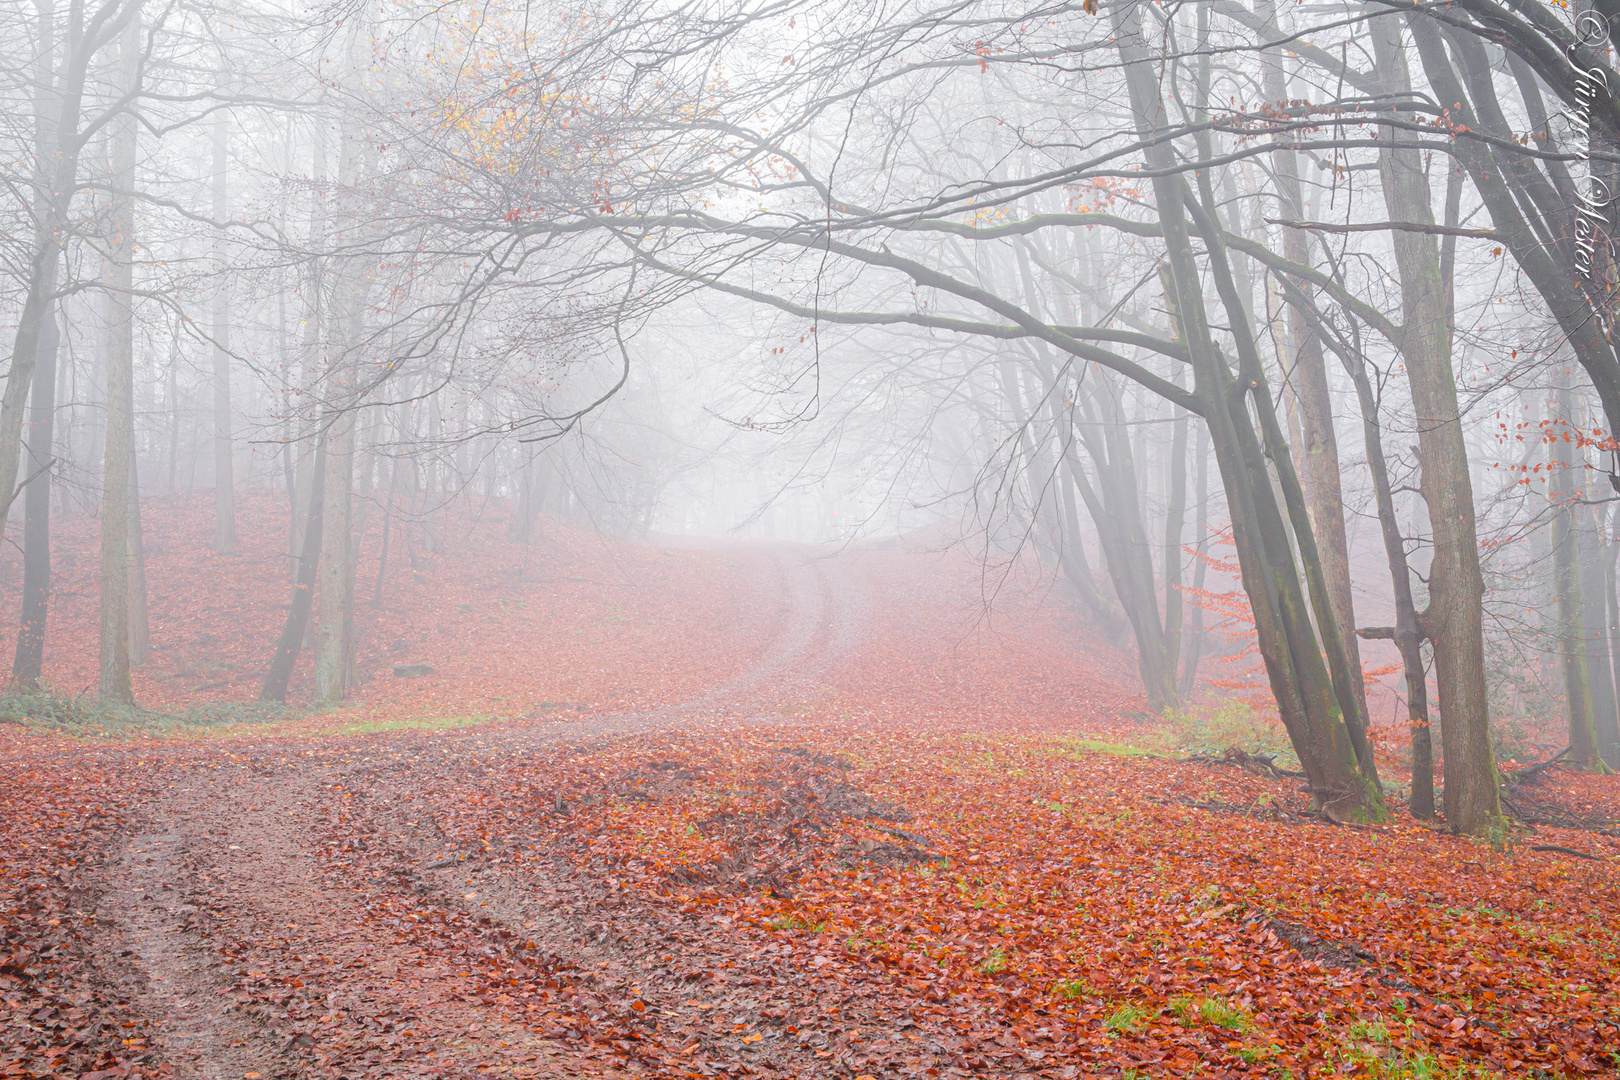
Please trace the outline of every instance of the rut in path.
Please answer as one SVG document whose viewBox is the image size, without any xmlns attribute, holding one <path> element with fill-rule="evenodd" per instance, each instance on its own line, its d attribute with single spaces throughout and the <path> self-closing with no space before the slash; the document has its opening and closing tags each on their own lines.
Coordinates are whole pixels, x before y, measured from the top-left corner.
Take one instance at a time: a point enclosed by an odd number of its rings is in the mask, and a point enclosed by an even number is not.
<svg viewBox="0 0 1620 1080">
<path fill-rule="evenodd" d="M 335 772 L 329 766 L 307 771 L 294 762 L 250 782 L 239 770 L 192 777 L 195 787 L 154 808 L 165 829 L 131 838 L 118 886 L 106 899 L 117 911 L 121 943 L 138 965 L 146 1014 L 159 1022 L 153 1038 L 182 1077 L 235 1080 L 255 1071 L 266 1077 L 297 1075 L 325 1064 L 323 1046 L 337 1045 L 401 1062 L 467 1047 L 469 1029 L 506 1044 L 497 1056 L 549 1058 L 562 1052 L 522 1027 L 437 997 L 432 985 L 449 977 L 442 955 L 407 942 L 375 916 L 384 892 L 352 881 L 310 844 L 323 816 L 334 816 L 322 793 Z M 255 964 L 298 973 L 291 1000 L 278 1006 L 238 992 L 251 984 Z M 255 947 L 235 953 L 244 938 Z"/>
<path fill-rule="evenodd" d="M 199 850 L 207 852 L 209 838 L 197 836 L 197 805 L 216 793 L 205 790 L 201 798 L 191 797 L 153 808 L 160 830 L 137 835 L 129 839 L 114 886 L 105 899 L 106 907 L 117 913 L 118 937 L 109 942 L 120 957 L 134 961 L 141 1012 L 157 1020 L 157 1031 L 148 1037 L 160 1040 L 168 1058 L 178 1066 L 180 1074 L 210 1078 L 241 1077 L 251 1071 L 281 1070 L 288 1064 L 271 1048 L 243 1049 L 259 1041 L 257 1026 L 230 1012 L 225 995 L 229 990 L 206 943 L 193 931 L 204 910 L 199 903 L 202 873 L 217 873 L 211 862 L 205 872 L 197 864 Z M 232 861 L 237 867 L 257 865 L 262 857 L 256 850 Z"/>
<path fill-rule="evenodd" d="M 464 954 L 491 934 L 532 937 L 548 962 L 587 973 L 586 984 L 630 979 L 611 936 L 585 917 L 601 899 L 569 905 L 564 880 L 539 888 L 532 872 L 521 878 L 482 866 L 482 900 L 461 895 L 466 868 L 426 864 L 427 838 L 402 811 L 377 817 L 390 831 L 373 835 L 396 867 L 389 875 L 362 877 L 319 840 L 357 809 L 334 795 L 339 785 L 416 768 L 463 769 L 490 755 L 510 756 L 562 740 L 596 739 L 731 715 L 779 721 L 818 692 L 820 677 L 858 645 L 863 604 L 857 573 L 841 562 L 776 548 L 786 588 L 785 613 L 773 641 L 752 669 L 690 703 L 567 725 L 544 724 L 455 733 L 403 752 L 396 736 L 356 740 L 335 754 L 292 743 L 259 747 L 248 761 L 179 768 L 168 796 L 144 808 L 149 824 L 128 840 L 103 891 L 100 950 L 153 1025 L 147 1037 L 181 1077 L 226 1078 L 383 1073 L 419 1068 L 440 1076 L 483 1075 L 474 1062 L 497 1062 L 511 1076 L 616 1075 L 609 1062 L 579 1060 L 561 1041 L 539 1035 L 507 1009 L 466 1000 Z M 681 995 L 647 988 L 647 996 L 673 1008 Z"/>
</svg>

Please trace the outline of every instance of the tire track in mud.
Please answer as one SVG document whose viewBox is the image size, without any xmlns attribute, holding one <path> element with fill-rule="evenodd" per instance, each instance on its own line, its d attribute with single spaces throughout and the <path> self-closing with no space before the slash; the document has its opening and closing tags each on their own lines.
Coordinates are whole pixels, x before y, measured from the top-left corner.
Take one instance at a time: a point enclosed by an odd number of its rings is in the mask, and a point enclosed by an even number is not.
<svg viewBox="0 0 1620 1080">
<path fill-rule="evenodd" d="M 352 800 L 355 788 L 549 746 L 732 719 L 781 723 L 821 691 L 829 674 L 859 645 L 865 610 L 862 582 L 846 560 L 783 545 L 766 548 L 784 583 L 786 613 L 766 650 L 746 672 L 698 698 L 680 705 L 568 723 L 538 723 L 420 737 L 385 735 L 352 739 L 336 750 L 293 741 L 256 747 L 251 765 L 241 759 L 178 766 L 168 794 L 145 807 L 148 826 L 128 838 L 101 895 L 98 944 L 107 974 L 134 995 L 150 1024 L 148 1041 L 182 1078 L 210 1080 L 415 1072 L 444 1076 L 499 1075 L 544 1077 L 621 1076 L 617 1066 L 533 1031 L 519 1002 L 470 1001 L 461 993 L 475 964 L 503 963 L 498 943 L 525 937 L 565 982 L 640 994 L 653 1009 L 648 1023 L 681 1008 L 681 986 L 635 986 L 630 954 L 610 932 L 615 904 L 570 880 L 559 864 L 514 869 L 495 864 L 435 866 L 423 861 L 434 838 L 398 808 L 375 815 Z M 702 948 L 697 921 L 639 911 L 632 931 L 640 947 L 655 939 Z M 385 848 L 394 869 L 384 878 L 357 878 L 338 846 L 342 838 Z M 456 1061 L 471 1055 L 487 1063 L 482 1069 Z"/>
<path fill-rule="evenodd" d="M 444 917 L 416 932 L 410 923 L 436 904 L 409 872 L 388 881 L 357 880 L 318 838 L 349 815 L 330 798 L 342 765 L 303 769 L 294 763 L 250 783 L 234 770 L 217 770 L 186 794 L 152 809 L 165 826 L 131 838 L 119 879 L 103 902 L 114 911 L 120 955 L 133 963 L 142 1012 L 158 1021 L 148 1038 L 181 1077 L 234 1080 L 256 1073 L 265 1078 L 326 1074 L 398 1073 L 395 1066 L 432 1061 L 433 1076 L 480 1075 L 473 1062 L 458 1066 L 457 1057 L 505 1059 L 504 1076 L 576 1076 L 564 1048 L 452 991 L 468 978 L 469 956 L 481 948 L 477 925 L 454 926 Z"/>
<path fill-rule="evenodd" d="M 635 1040 L 637 1062 L 663 1076 L 713 1075 L 717 1066 L 742 1065 L 748 1073 L 769 1077 L 829 1075 L 832 1039 L 844 1025 L 836 1017 L 843 999 L 806 985 L 797 975 L 816 958 L 786 943 L 743 957 L 714 940 L 713 925 L 699 912 L 647 902 L 618 890 L 616 881 L 550 857 L 513 861 L 474 854 L 447 867 L 432 859 L 448 838 L 432 829 L 401 834 L 396 858 L 430 868 L 423 876 L 435 902 L 462 910 L 510 930 L 571 987 L 576 1025 L 598 1023 L 605 1003 L 609 1019 Z M 912 1022 L 892 1000 L 865 1009 L 859 1027 L 903 1028 Z M 384 832 L 400 824 L 399 814 L 384 803 L 372 808 Z M 594 1015 L 581 1008 L 581 1000 L 597 1006 Z"/>
<path fill-rule="evenodd" d="M 276 1052 L 243 1050 L 259 1034 L 223 1005 L 229 987 L 220 976 L 212 953 L 196 934 L 187 933 L 205 909 L 197 893 L 193 853 L 195 841 L 188 828 L 190 816 L 177 807 L 159 807 L 154 817 L 168 826 L 132 837 L 124 853 L 118 877 L 102 903 L 118 915 L 118 956 L 132 962 L 140 1013 L 158 1019 L 146 1038 L 160 1047 L 179 1075 L 215 1078 L 242 1077 L 248 1072 L 268 1069 L 279 1072 Z"/>
</svg>

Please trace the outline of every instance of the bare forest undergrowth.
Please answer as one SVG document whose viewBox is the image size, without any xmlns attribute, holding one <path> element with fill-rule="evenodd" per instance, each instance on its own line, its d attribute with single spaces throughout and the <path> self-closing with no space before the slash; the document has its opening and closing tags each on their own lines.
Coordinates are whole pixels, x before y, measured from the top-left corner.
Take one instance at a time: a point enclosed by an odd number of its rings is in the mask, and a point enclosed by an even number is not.
<svg viewBox="0 0 1620 1080">
<path fill-rule="evenodd" d="M 1620 781 L 1549 768 L 1515 791 L 1543 824 L 1492 843 L 1448 837 L 1409 819 L 1357 830 L 1312 819 L 1297 781 L 1217 754 L 1177 761 L 1139 720 L 1129 662 L 1047 595 L 1010 588 L 987 623 L 971 563 L 898 545 L 832 553 L 778 545 L 684 548 L 611 543 L 553 523 L 536 547 L 507 542 L 494 518 L 455 522 L 451 552 L 396 550 L 377 608 L 361 603 L 361 688 L 341 710 L 154 736 L 139 729 L 78 739 L 20 723 L 0 729 L 6 783 L 0 833 L 0 1076 L 262 1078 L 304 1076 L 993 1076 L 1160 1075 L 1585 1076 L 1613 1070 L 1620 1049 L 1616 871 Z M 213 556 L 194 507 L 154 499 L 147 510 L 155 655 L 135 681 L 143 704 L 171 709 L 254 696 L 288 590 L 282 526 L 270 499 L 248 503 L 243 555 Z M 58 691 L 74 694 L 93 678 L 92 521 L 65 523 L 46 674 Z M 431 664 L 431 676 L 394 679 L 393 662 Z M 6 561 L 0 579 L 14 599 L 16 566 Z"/>
</svg>

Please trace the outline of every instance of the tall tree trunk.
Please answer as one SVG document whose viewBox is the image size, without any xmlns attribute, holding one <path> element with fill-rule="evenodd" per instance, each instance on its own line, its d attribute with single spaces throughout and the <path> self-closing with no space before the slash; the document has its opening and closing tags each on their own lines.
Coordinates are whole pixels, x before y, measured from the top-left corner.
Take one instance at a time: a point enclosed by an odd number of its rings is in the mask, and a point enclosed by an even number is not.
<svg viewBox="0 0 1620 1080">
<path fill-rule="evenodd" d="M 1607 632 L 1607 567 L 1610 563 L 1609 544 L 1604 532 L 1602 507 L 1598 505 L 1582 505 L 1578 516 L 1580 536 L 1578 549 L 1583 607 L 1582 633 L 1593 705 L 1594 726 L 1599 752 L 1604 761 L 1613 767 L 1616 756 L 1620 754 L 1620 718 L 1617 714 L 1614 676 Z"/>
<path fill-rule="evenodd" d="M 354 520 L 352 493 L 359 404 L 359 354 L 364 336 L 369 268 L 352 256 L 336 276 L 329 333 L 332 347 L 325 377 L 324 396 L 335 404 L 327 434 L 320 586 L 320 609 L 315 642 L 315 697 L 321 704 L 339 703 L 348 687 L 353 654 Z M 368 226 L 359 219 L 356 184 L 368 170 L 371 148 L 361 131 L 346 121 L 339 156 L 338 240 L 352 245 Z"/>
<path fill-rule="evenodd" d="M 1604 768 L 1597 744 L 1591 680 L 1583 631 L 1584 609 L 1581 586 L 1578 519 L 1583 509 L 1577 504 L 1581 489 L 1572 471 L 1582 465 L 1572 459 L 1568 434 L 1573 427 L 1573 396 L 1566 384 L 1556 392 L 1558 417 L 1565 425 L 1561 439 L 1557 427 L 1550 428 L 1549 459 L 1553 505 L 1552 530 L 1557 616 L 1557 636 L 1562 664 L 1568 722 L 1568 762 L 1575 768 L 1600 771 Z"/>
<path fill-rule="evenodd" d="M 86 74 L 94 54 L 118 33 L 124 19 L 132 17 L 134 7 L 108 20 L 97 10 L 87 28 L 83 6 L 71 7 L 58 75 L 52 71 L 57 38 L 54 13 L 48 3 L 39 8 L 34 74 L 36 97 L 36 151 L 33 246 L 29 258 L 24 295 L 13 342 L 5 392 L 0 398 L 0 535 L 13 504 L 22 451 L 21 438 L 43 333 L 54 307 L 63 236 L 67 234 L 68 216 L 73 196 L 79 187 L 77 170 L 82 141 L 78 132 Z"/>
<path fill-rule="evenodd" d="M 1401 284 L 1404 328 L 1399 340 L 1417 420 L 1421 494 L 1430 518 L 1433 542 L 1429 573 L 1429 605 L 1419 619 L 1423 633 L 1433 642 L 1445 772 L 1444 808 L 1447 826 L 1456 833 L 1481 834 L 1500 820 L 1499 778 L 1490 737 L 1483 640 L 1483 576 L 1480 567 L 1471 476 L 1461 426 L 1438 245 L 1432 234 L 1397 230 L 1390 235 Z M 1434 224 L 1428 179 L 1416 149 L 1381 148 L 1378 162 L 1386 204 L 1393 220 Z M 1398 19 L 1389 17 L 1371 19 L 1374 53 L 1386 93 L 1400 99 L 1412 91 Z M 1418 37 L 1426 68 L 1431 68 L 1434 28 L 1425 14 L 1412 22 Z"/>
<path fill-rule="evenodd" d="M 231 407 L 230 322 L 226 239 L 222 224 L 228 216 L 228 139 L 227 112 L 215 113 L 212 136 L 212 214 L 216 224 L 214 258 L 217 280 L 213 301 L 213 396 L 216 528 L 215 549 L 224 554 L 236 553 L 238 543 L 235 525 L 234 480 Z"/>
<path fill-rule="evenodd" d="M 1235 284 L 1222 233 L 1210 215 L 1216 203 L 1205 176 L 1200 176 L 1200 197 L 1195 199 L 1177 170 L 1171 145 L 1157 137 L 1168 122 L 1154 58 L 1146 46 L 1138 8 L 1114 8 L 1115 36 L 1137 129 L 1147 141 L 1145 153 L 1166 246 L 1167 265 L 1194 375 L 1194 392 L 1202 407 L 1227 494 L 1244 585 L 1254 613 L 1259 647 L 1282 719 L 1303 766 L 1316 805 L 1333 817 L 1382 818 L 1387 813 L 1375 774 L 1367 770 L 1343 645 L 1322 584 L 1321 568 L 1303 498 L 1272 403 L 1246 311 Z M 1214 342 L 1205 312 L 1202 271 L 1190 240 L 1188 214 L 1198 228 L 1237 349 L 1241 383 Z M 1287 505 L 1280 508 L 1272 492 L 1267 458 L 1276 464 Z M 1285 520 L 1298 536 L 1300 563 L 1289 546 Z M 1258 433 L 1248 409 L 1252 404 L 1263 428 Z M 1301 568 L 1309 588 L 1309 601 L 1301 586 Z M 1320 639 L 1310 616 L 1319 615 Z"/>
<path fill-rule="evenodd" d="M 1163 564 L 1165 652 L 1166 678 L 1179 689 L 1177 675 L 1180 665 L 1184 602 L 1182 591 L 1183 562 L 1182 539 L 1186 506 L 1186 467 L 1188 415 L 1176 406 L 1170 405 L 1176 416 L 1168 465 Z"/>
<path fill-rule="evenodd" d="M 315 396 L 318 376 L 323 366 L 320 357 L 321 337 L 327 323 L 326 266 L 322 258 L 314 257 L 307 263 L 307 298 L 300 347 L 300 378 L 305 402 Z M 295 558 L 303 548 L 302 527 L 307 521 L 314 474 L 316 426 L 312 423 L 295 448 L 294 482 L 290 489 L 290 509 L 289 554 Z M 327 207 L 322 193 L 326 176 L 326 147 L 321 126 L 317 125 L 313 143 L 311 169 L 314 182 L 308 227 L 311 247 L 317 250 L 325 243 Z M 295 562 L 293 573 L 295 578 L 299 569 Z"/>
<path fill-rule="evenodd" d="M 1085 446 L 1096 470 L 1097 482 L 1094 488 L 1070 445 L 1066 460 L 1071 482 L 1081 496 L 1097 531 L 1106 569 L 1137 646 L 1137 663 L 1150 711 L 1156 714 L 1178 703 L 1174 670 L 1168 667 L 1164 627 L 1161 619 L 1150 546 L 1140 507 L 1138 478 L 1115 386 L 1102 379 L 1100 413 L 1090 396 L 1082 400 L 1083 418 L 1075 424 L 1079 442 Z"/>
<path fill-rule="evenodd" d="M 260 695 L 260 700 L 285 702 L 296 660 L 301 648 L 310 616 L 323 543 L 322 519 L 324 510 L 322 491 L 324 482 L 326 435 L 321 435 L 316 442 L 311 496 L 307 504 L 307 519 L 301 531 L 302 546 L 287 617 Z"/>
<path fill-rule="evenodd" d="M 1395 626 L 1357 631 L 1364 637 L 1393 639 L 1402 659 L 1407 693 L 1408 718 L 1412 752 L 1410 808 L 1415 818 L 1430 820 L 1435 814 L 1433 775 L 1432 731 L 1427 704 L 1427 678 L 1421 650 L 1423 636 L 1411 586 L 1411 571 L 1398 521 L 1382 442 L 1377 400 L 1360 354 L 1341 357 L 1356 388 L 1363 421 L 1364 440 L 1396 608 Z"/>
<path fill-rule="evenodd" d="M 57 303 L 47 302 L 41 320 L 35 371 L 32 377 L 32 401 L 27 446 L 27 468 L 32 473 L 44 470 L 28 488 L 24 498 L 24 572 L 22 610 L 12 679 L 24 687 L 37 690 L 41 675 L 51 579 L 50 524 L 51 463 L 54 459 L 54 423 L 58 352 L 61 336 L 57 319 Z M 55 149 L 60 140 L 58 103 L 55 93 L 56 24 L 51 2 L 38 3 L 35 73 L 35 221 L 49 218 L 53 195 L 46 188 Z M 54 293 L 54 272 L 47 287 Z M 0 514 L 0 534 L 4 528 L 4 514 Z"/>
<path fill-rule="evenodd" d="M 347 683 L 348 643 L 347 616 L 352 597 L 353 568 L 350 562 L 350 525 L 354 419 L 352 413 L 343 413 L 333 420 L 327 439 L 323 487 L 323 536 L 321 548 L 320 607 L 315 646 L 315 700 L 324 704 L 341 702 Z"/>
<path fill-rule="evenodd" d="M 54 430 L 56 366 L 60 337 L 55 311 L 47 311 L 33 381 L 27 464 L 30 474 L 37 474 L 24 492 L 24 574 L 21 618 L 12 678 L 23 687 L 37 689 L 41 678 L 52 570 L 50 539 L 51 466 L 54 459 Z"/>
<path fill-rule="evenodd" d="M 514 470 L 513 479 L 516 490 L 511 514 L 506 531 L 507 538 L 524 544 L 530 543 L 532 522 L 534 510 L 534 476 L 533 454 L 530 447 L 521 447 L 519 452 L 524 455 L 521 464 Z"/>
<path fill-rule="evenodd" d="M 373 595 L 370 604 L 373 609 L 381 608 L 383 600 L 389 558 L 395 498 L 404 469 L 403 459 L 398 456 L 388 456 L 389 483 L 383 504 L 383 531 L 380 545 L 379 562 Z"/>
<path fill-rule="evenodd" d="M 1112 631 L 1119 627 L 1119 613 L 1116 607 L 1098 588 L 1094 572 L 1086 553 L 1077 510 L 1074 483 L 1070 480 L 1060 482 L 1063 516 L 1063 529 L 1060 565 L 1065 575 L 1092 613 L 1093 622 L 1106 631 Z"/>
<path fill-rule="evenodd" d="M 378 456 L 376 449 L 381 439 L 382 409 L 371 411 L 371 430 L 366 440 L 367 449 L 354 448 L 350 457 L 359 464 L 358 494 L 350 499 L 350 522 L 347 554 L 348 572 L 346 576 L 344 602 L 344 684 L 346 689 L 356 684 L 358 640 L 355 622 L 360 548 L 369 527 L 368 519 L 373 498 L 375 470 Z"/>
<path fill-rule="evenodd" d="M 1289 323 L 1294 346 L 1291 374 L 1300 414 L 1301 481 L 1321 561 L 1327 595 L 1345 648 L 1358 722 L 1364 730 L 1368 721 L 1363 673 L 1357 643 L 1340 476 L 1340 465 L 1323 347 L 1307 312 L 1298 304 L 1290 304 Z M 1299 172 L 1299 160 L 1291 148 L 1271 154 L 1284 215 L 1299 221 L 1307 216 Z M 1280 51 L 1268 49 L 1263 56 L 1263 88 L 1267 99 L 1279 108 L 1289 100 Z M 1284 257 L 1302 266 L 1310 263 L 1307 232 L 1286 227 L 1282 231 Z M 1269 26 L 1268 39 L 1281 38 L 1274 0 L 1261 0 L 1255 11 Z M 1310 298 L 1310 286 L 1300 285 L 1302 301 Z"/>
<path fill-rule="evenodd" d="M 130 492 L 128 521 L 129 569 L 128 591 L 129 657 L 132 667 L 147 663 L 151 653 L 147 582 L 141 508 L 138 447 L 134 440 L 132 430 L 129 468 Z"/>
<path fill-rule="evenodd" d="M 1060 569 L 1092 613 L 1093 621 L 1107 633 L 1113 634 L 1119 627 L 1119 611 L 1099 589 L 1085 549 L 1076 506 L 1076 489 L 1072 477 L 1065 479 L 1066 465 L 1072 453 L 1076 428 L 1074 399 L 1079 392 L 1078 386 L 1062 394 L 1056 384 L 1060 372 L 1044 342 L 1036 341 L 1029 344 L 1045 393 L 1047 418 L 1058 438 L 1057 465 L 1051 476 L 1058 492 L 1059 505 L 1052 508 L 1052 543 Z M 1027 244 L 1019 244 L 1015 252 L 1026 308 L 1039 314 L 1045 306 L 1031 269 Z M 1066 298 L 1058 301 L 1060 309 L 1069 306 Z"/>
<path fill-rule="evenodd" d="M 100 577 L 99 693 L 106 700 L 133 702 L 130 674 L 128 610 L 130 455 L 133 439 L 133 279 L 134 239 L 133 193 L 138 126 L 133 112 L 126 112 L 112 122 L 112 182 L 115 200 L 109 219 L 112 230 L 108 304 L 107 399 L 101 528 Z M 140 21 L 131 19 L 120 42 L 120 85 L 133 91 L 139 76 Z"/>
<path fill-rule="evenodd" d="M 1207 576 L 1206 550 L 1208 541 L 1208 459 L 1207 433 L 1201 422 L 1197 430 L 1194 452 L 1197 470 L 1196 558 L 1194 563 L 1192 589 L 1194 596 L 1201 598 L 1191 603 L 1179 685 L 1181 699 L 1185 702 L 1191 699 L 1203 648 L 1205 633 L 1203 623 L 1204 609 L 1201 599 Z"/>
</svg>

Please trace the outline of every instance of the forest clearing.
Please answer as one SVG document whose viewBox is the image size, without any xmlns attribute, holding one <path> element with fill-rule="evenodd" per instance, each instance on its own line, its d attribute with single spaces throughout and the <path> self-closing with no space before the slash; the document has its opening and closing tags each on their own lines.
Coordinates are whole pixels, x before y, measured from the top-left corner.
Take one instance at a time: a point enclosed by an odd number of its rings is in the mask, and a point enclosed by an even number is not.
<svg viewBox="0 0 1620 1080">
<path fill-rule="evenodd" d="M 254 1080 L 309 1077 L 1308 1078 L 1560 1080 L 1620 1074 L 1620 0 L 0 0 L 0 641 L 13 663 L 0 688 L 0 1078 Z"/>
<path fill-rule="evenodd" d="M 1524 803 L 1563 820 L 1492 841 L 1446 835 L 1404 814 L 1385 825 L 1350 827 L 1313 815 L 1299 781 L 1195 744 L 1235 732 L 1143 722 L 1126 657 L 1041 592 L 1010 588 L 986 619 L 972 560 L 900 545 L 829 552 L 778 543 L 682 550 L 621 544 L 554 523 L 513 586 L 502 559 L 527 554 L 491 521 L 467 528 L 468 553 L 424 562 L 437 612 L 411 597 L 408 565 L 367 638 L 407 637 L 436 673 L 418 680 L 381 675 L 347 706 L 180 728 L 58 731 L 47 723 L 4 726 L 0 1076 L 1000 1076 L 1154 1075 L 1590 1076 L 1610 1069 L 1619 1040 L 1615 970 L 1620 781 L 1551 767 L 1522 788 Z M 274 611 L 244 608 L 183 570 L 209 560 L 205 539 L 175 529 L 152 562 L 153 617 L 192 665 L 154 659 L 151 696 L 173 711 L 229 692 L 209 676 L 275 631 Z M 549 641 L 514 627 L 497 664 L 473 642 L 517 594 L 583 637 Z M 69 678 L 78 649 L 65 637 L 53 676 Z M 238 556 L 245 569 L 276 556 L 273 540 Z"/>
</svg>

